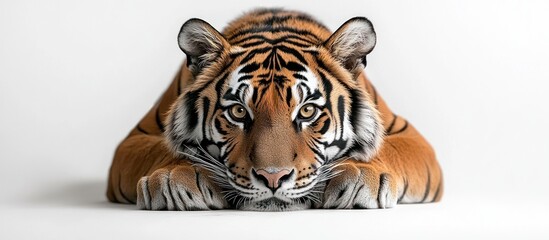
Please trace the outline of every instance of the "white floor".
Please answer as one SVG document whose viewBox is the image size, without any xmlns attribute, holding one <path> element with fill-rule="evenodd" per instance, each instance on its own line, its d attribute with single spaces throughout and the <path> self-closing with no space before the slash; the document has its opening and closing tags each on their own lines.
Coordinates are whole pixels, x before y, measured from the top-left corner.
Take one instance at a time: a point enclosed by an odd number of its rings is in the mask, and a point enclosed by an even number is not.
<svg viewBox="0 0 549 240">
<path fill-rule="evenodd" d="M 198 212 L 139 211 L 132 205 L 113 204 L 106 201 L 104 195 L 105 181 L 100 179 L 83 181 L 75 178 L 71 181 L 55 182 L 30 182 L 26 184 L 36 189 L 31 192 L 22 189 L 18 190 L 12 189 L 11 197 L 3 197 L 0 209 L 0 239 L 167 239 L 173 237 L 180 239 L 293 239 L 306 237 L 308 239 L 369 239 L 373 238 L 394 239 L 482 239 L 549 239 L 548 222 L 549 205 L 544 202 L 537 202 L 533 199 L 526 199 L 520 203 L 505 199 L 486 199 L 475 197 L 460 199 L 447 196 L 440 204 L 400 205 L 393 209 L 383 210 L 315 210 L 279 213 L 267 212 L 218 211 Z"/>
</svg>

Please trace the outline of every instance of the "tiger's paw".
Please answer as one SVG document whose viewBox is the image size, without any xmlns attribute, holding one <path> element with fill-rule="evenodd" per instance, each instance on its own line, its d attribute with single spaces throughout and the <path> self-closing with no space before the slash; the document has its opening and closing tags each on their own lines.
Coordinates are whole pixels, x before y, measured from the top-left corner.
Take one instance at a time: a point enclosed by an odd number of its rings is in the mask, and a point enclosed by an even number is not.
<svg viewBox="0 0 549 240">
<path fill-rule="evenodd" d="M 330 180 L 325 189 L 322 208 L 350 209 L 353 208 L 358 209 L 392 208 L 397 204 L 398 199 L 397 188 L 397 184 L 394 177 L 390 174 L 376 169 L 365 163 L 357 164 L 351 162 L 340 165 L 336 170 L 342 171 L 339 175 Z"/>
<path fill-rule="evenodd" d="M 137 206 L 139 209 L 152 210 L 179 210 L 183 211 L 196 210 L 205 210 L 226 208 L 227 204 L 223 197 L 219 188 L 213 184 L 205 171 L 191 166 L 179 166 L 170 170 L 166 169 L 158 169 L 149 176 L 142 177 L 137 184 Z"/>
</svg>

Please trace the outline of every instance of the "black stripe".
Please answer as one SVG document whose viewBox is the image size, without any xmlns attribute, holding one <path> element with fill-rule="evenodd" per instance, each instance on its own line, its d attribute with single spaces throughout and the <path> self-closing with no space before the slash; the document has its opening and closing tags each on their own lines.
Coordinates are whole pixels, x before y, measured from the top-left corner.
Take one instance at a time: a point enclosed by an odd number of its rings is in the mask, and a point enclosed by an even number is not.
<svg viewBox="0 0 549 240">
<path fill-rule="evenodd" d="M 333 76 L 336 81 L 344 86 L 347 91 L 350 91 L 356 87 L 352 87 L 347 83 L 343 81 L 339 80 L 341 78 L 337 76 L 339 75 L 333 75 L 333 73 L 337 73 L 337 71 L 331 71 L 331 68 L 328 68 L 323 60 L 323 58 L 319 58 L 318 52 L 317 52 L 313 50 L 305 50 L 302 52 L 310 54 L 315 62 L 318 66 L 318 68 L 314 69 L 320 74 L 322 69 L 325 73 Z"/>
<path fill-rule="evenodd" d="M 177 80 L 177 95 L 178 97 L 181 93 L 181 79 L 179 73 L 177 76 L 176 82 Z"/>
<path fill-rule="evenodd" d="M 241 45 L 241 47 L 246 48 L 253 47 L 263 44 L 267 43 L 266 42 L 261 40 L 256 40 L 258 41 L 251 42 Z"/>
<path fill-rule="evenodd" d="M 123 200 L 124 200 L 129 203 L 134 203 L 135 205 L 135 202 L 130 200 L 123 192 L 121 188 L 121 175 L 117 175 L 119 176 L 118 185 L 118 189 L 121 196 Z"/>
<path fill-rule="evenodd" d="M 160 111 L 160 106 L 157 107 L 156 116 L 156 120 L 157 124 L 161 131 L 162 132 L 166 131 L 165 130 L 164 126 L 161 120 Z"/>
<path fill-rule="evenodd" d="M 278 86 L 276 87 L 282 88 L 284 87 L 284 83 L 289 81 L 289 79 L 287 79 L 284 75 L 280 75 L 276 74 L 275 75 L 272 79 L 272 83 L 273 82 Z"/>
<path fill-rule="evenodd" d="M 427 198 L 430 192 L 430 171 L 428 167 L 429 166 L 425 166 L 427 167 L 427 180 L 425 192 L 423 197 L 421 201 L 419 202 L 425 202 L 425 201 Z"/>
<path fill-rule="evenodd" d="M 286 102 L 288 107 L 290 107 L 291 103 L 292 95 L 292 90 L 289 86 L 286 90 Z"/>
<path fill-rule="evenodd" d="M 259 102 L 261 102 L 263 98 L 266 94 L 266 93 L 269 88 L 261 88 L 260 90 L 259 88 L 258 94 L 259 98 L 256 100 Z"/>
<path fill-rule="evenodd" d="M 339 95 L 338 100 L 337 106 L 339 118 L 340 130 L 341 131 L 343 132 L 344 131 L 343 126 L 344 128 L 344 120 L 345 110 L 344 97 Z M 340 134 L 343 135 L 343 133 Z"/>
<path fill-rule="evenodd" d="M 177 142 L 178 140 L 178 133 L 175 131 L 169 131 L 169 137 L 172 141 L 173 142 Z M 171 115 L 170 123 L 173 127 L 177 118 L 176 116 L 179 112 L 180 111 L 176 111 L 175 113 Z"/>
<path fill-rule="evenodd" d="M 322 83 L 325 91 L 326 98 L 326 102 L 325 107 L 329 110 L 327 111 L 332 112 L 331 101 L 331 94 L 333 87 L 332 83 L 329 81 L 323 73 L 319 71 L 320 72 L 318 72 L 321 78 Z"/>
<path fill-rule="evenodd" d="M 311 32 L 307 30 L 299 29 L 288 27 L 277 27 L 273 28 L 272 26 L 263 26 L 261 27 L 254 27 L 244 30 L 239 31 L 229 38 L 229 41 L 233 40 L 238 37 L 249 34 L 256 33 L 261 33 L 265 32 L 272 33 L 287 32 L 294 33 L 300 35 L 305 35 L 310 36 L 319 41 L 321 40 L 316 36 L 316 35 Z"/>
<path fill-rule="evenodd" d="M 290 61 L 286 64 L 285 68 L 291 71 L 298 72 L 302 72 L 306 71 L 305 67 L 302 66 L 302 65 L 292 61 Z"/>
<path fill-rule="evenodd" d="M 318 89 L 315 89 L 315 91 L 313 93 L 306 96 L 305 101 L 311 101 L 316 100 L 322 97 L 322 95 Z M 309 91 L 308 92 L 309 94 Z"/>
<path fill-rule="evenodd" d="M 235 57 L 236 58 L 242 55 L 245 51 L 241 51 L 237 52 L 229 53 L 229 57 L 232 58 L 233 61 Z"/>
<path fill-rule="evenodd" d="M 227 132 L 222 129 L 221 122 L 220 123 L 219 119 L 216 118 L 214 121 L 214 125 L 219 133 L 223 135 L 227 135 L 229 133 Z"/>
<path fill-rule="evenodd" d="M 407 129 L 408 125 L 408 123 L 405 119 L 405 125 L 399 130 L 393 133 L 388 134 L 390 135 L 397 134 L 402 132 Z"/>
<path fill-rule="evenodd" d="M 171 187 L 168 187 L 167 186 L 168 196 L 165 196 L 166 200 L 166 208 L 167 210 L 168 198 L 174 199 L 174 195 L 172 195 L 172 191 Z M 165 183 L 169 186 L 169 184 L 170 172 L 168 175 L 168 179 L 164 180 L 168 183 Z"/>
<path fill-rule="evenodd" d="M 223 88 L 223 87 L 225 84 L 225 82 L 229 74 L 230 73 L 225 73 L 221 79 L 215 84 L 215 89 L 218 96 L 218 100 L 216 104 L 219 104 Z"/>
<path fill-rule="evenodd" d="M 291 40 L 290 40 L 287 39 L 282 42 L 284 44 L 288 44 L 295 45 L 295 46 L 304 48 L 312 46 L 309 44 L 305 44 L 301 43 Z"/>
<path fill-rule="evenodd" d="M 324 124 L 320 130 L 319 131 L 320 134 L 325 134 L 329 128 L 331 123 L 331 122 L 330 118 L 327 118 L 324 122 Z"/>
<path fill-rule="evenodd" d="M 312 145 L 314 146 L 312 146 L 307 143 L 308 147 L 312 150 L 314 154 L 318 155 L 320 157 L 324 157 L 320 151 L 315 147 L 317 146 Z"/>
<path fill-rule="evenodd" d="M 400 203 L 405 196 L 407 192 L 408 188 L 408 184 L 409 185 L 407 180 L 405 178 L 404 181 L 404 188 L 402 193 L 398 200 L 398 203 Z"/>
<path fill-rule="evenodd" d="M 378 191 L 377 201 L 378 203 L 378 208 L 381 208 L 381 204 L 380 200 L 381 194 L 381 188 L 386 184 L 387 180 L 387 178 L 386 173 L 382 173 L 380 176 Z"/>
<path fill-rule="evenodd" d="M 247 94 L 248 94 L 247 90 L 249 87 L 250 86 L 246 84 L 242 84 L 238 86 L 237 91 L 237 95 L 238 93 L 241 100 L 241 102 L 243 102 L 244 104 Z"/>
<path fill-rule="evenodd" d="M 205 89 L 211 84 L 216 81 L 207 81 L 204 85 L 197 89 L 193 91 L 188 92 L 184 97 L 184 104 L 186 105 L 187 113 L 186 111 L 187 125 L 187 129 L 190 131 L 194 130 L 194 129 L 198 123 L 198 110 L 196 107 L 196 103 L 198 100 L 201 92 Z M 223 84 L 228 76 L 228 73 L 225 73 L 218 81 L 215 86 L 216 92 L 220 95 Z M 172 118 L 172 122 L 175 121 L 175 114 L 173 120 Z M 225 67 L 222 72 L 223 72 L 227 69 Z"/>
<path fill-rule="evenodd" d="M 256 87 L 254 87 L 252 97 L 252 101 L 254 104 L 258 102 L 258 88 Z"/>
<path fill-rule="evenodd" d="M 269 73 L 264 73 L 266 74 L 261 74 L 257 76 L 260 78 L 268 78 L 272 75 Z"/>
<path fill-rule="evenodd" d="M 187 196 L 192 202 L 193 198 L 192 195 L 189 191 L 185 191 L 187 195 Z"/>
<path fill-rule="evenodd" d="M 281 15 L 283 16 L 277 15 L 273 15 L 269 17 L 258 23 L 259 25 L 263 25 L 274 26 L 272 25 L 283 23 L 292 18 L 294 17 L 291 15 Z"/>
<path fill-rule="evenodd" d="M 294 78 L 306 81 L 307 81 L 309 80 L 302 75 L 297 73 L 294 73 L 293 76 Z"/>
<path fill-rule="evenodd" d="M 225 94 L 224 94 L 222 98 L 228 101 L 233 101 L 240 102 L 240 99 L 238 95 L 232 93 L 232 88 L 229 88 Z"/>
<path fill-rule="evenodd" d="M 242 59 L 240 63 L 241 65 L 245 64 L 251 60 L 256 54 L 260 54 L 265 53 L 273 49 L 269 46 L 264 48 L 256 49 L 249 51 L 249 53 Z"/>
<path fill-rule="evenodd" d="M 241 77 L 238 79 L 238 83 L 239 82 L 253 78 L 253 75 L 245 75 Z"/>
<path fill-rule="evenodd" d="M 286 53 L 294 55 L 302 64 L 308 65 L 305 59 L 302 54 L 300 54 L 297 50 L 284 46 L 277 46 L 277 50 L 278 49 Z"/>
<path fill-rule="evenodd" d="M 187 108 L 186 115 L 188 116 L 182 116 L 187 118 L 187 130 L 192 131 L 197 126 L 198 122 L 198 111 L 196 108 L 196 102 L 198 99 L 201 91 L 191 91 L 193 92 L 188 92 L 185 96 L 184 103 L 186 106 L 186 110 Z"/>
<path fill-rule="evenodd" d="M 330 72 L 327 67 L 325 63 L 320 59 L 316 56 L 318 55 L 312 55 L 314 56 L 313 60 L 314 59 L 318 67 L 328 73 Z M 318 72 L 320 72 L 319 70 Z"/>
<path fill-rule="evenodd" d="M 277 66 L 276 70 L 280 70 L 281 68 L 286 67 L 286 63 L 287 64 L 283 57 L 279 54 L 277 54 L 275 59 L 277 63 L 277 65 L 275 66 Z"/>
<path fill-rule="evenodd" d="M 203 137 L 205 138 L 207 137 L 206 132 L 206 120 L 209 113 L 210 104 L 210 100 L 207 97 L 203 97 L 202 99 L 203 103 L 204 113 L 203 111 L 202 131 Z"/>
<path fill-rule="evenodd" d="M 430 201 L 433 202 L 438 198 L 442 185 L 442 181 L 443 183 L 442 176 L 439 180 L 439 183 L 436 191 L 432 200 Z"/>
<path fill-rule="evenodd" d="M 201 186 L 200 183 L 199 179 L 200 177 L 200 173 L 197 171 L 195 171 L 195 177 L 196 185 L 198 188 L 199 192 L 203 194 L 201 189 L 200 186 Z M 193 199 L 191 198 L 193 197 L 189 196 L 190 199 Z M 189 192 L 186 193 L 189 194 Z"/>
<path fill-rule="evenodd" d="M 243 67 L 239 72 L 239 74 L 245 73 L 244 74 L 253 72 L 254 71 L 258 70 L 260 66 L 258 66 L 260 65 L 256 63 L 253 63 L 249 64 Z"/>
<path fill-rule="evenodd" d="M 344 150 L 347 145 L 348 141 L 341 138 L 334 141 L 328 145 L 326 146 L 329 147 L 335 146 L 338 147 L 341 151 L 343 148 Z M 362 143 L 360 142 L 355 142 L 353 146 L 349 149 L 354 150 L 353 147 L 357 146 L 358 145 L 362 146 Z M 364 147 L 360 147 L 361 150 Z"/>
<path fill-rule="evenodd" d="M 338 194 L 337 198 L 335 199 L 338 200 L 343 196 L 345 192 L 349 187 L 347 187 L 341 190 L 340 191 Z"/>
<path fill-rule="evenodd" d="M 392 114 L 393 118 L 391 124 L 389 126 L 386 131 L 388 135 L 389 133 L 390 135 L 391 130 L 392 132 L 392 128 L 393 128 L 397 118 L 397 117 L 394 113 Z"/>
<path fill-rule="evenodd" d="M 306 84 L 302 83 L 301 83 L 297 86 L 301 87 L 298 89 L 304 89 L 305 91 L 302 90 L 303 96 L 303 100 L 311 94 L 311 90 L 310 89 Z"/>
<path fill-rule="evenodd" d="M 272 66 L 273 64 L 273 60 L 276 53 L 277 48 L 275 47 L 276 48 L 272 48 L 271 52 L 269 54 L 264 60 L 262 64 L 262 67 L 268 69 L 273 69 L 274 66 Z"/>
<path fill-rule="evenodd" d="M 149 133 L 145 130 L 138 124 L 136 127 L 137 130 L 147 135 L 149 135 Z"/>
<path fill-rule="evenodd" d="M 187 122 L 187 129 L 190 131 L 194 130 L 194 129 L 198 123 L 198 109 L 196 109 L 196 101 L 198 100 L 200 93 L 215 81 L 207 81 L 197 89 L 193 91 L 188 92 L 184 97 L 184 103 L 187 110 L 186 114 Z M 215 89 L 218 94 L 221 92 L 221 87 L 228 76 L 228 73 L 226 73 L 217 81 Z M 226 66 L 225 66 L 221 72 L 225 72 L 230 64 L 231 65 L 234 59 Z M 174 113 L 172 121 L 172 125 L 175 121 L 176 115 Z M 172 138 L 176 138 L 175 134 Z"/>
<path fill-rule="evenodd" d="M 258 35 L 254 35 L 241 39 L 237 41 L 231 42 L 232 45 L 237 45 L 245 42 L 251 40 L 258 40 L 262 41 L 271 45 L 275 45 L 282 42 L 286 42 L 297 45 L 298 43 L 292 41 L 292 40 L 296 40 L 305 42 L 309 43 L 309 45 L 305 44 L 306 45 L 302 45 L 306 47 L 313 45 L 317 43 L 305 38 L 303 38 L 298 35 L 286 35 L 276 39 L 271 39 L 264 37 L 266 36 Z"/>
<path fill-rule="evenodd" d="M 351 90 L 350 94 L 351 100 L 351 110 L 349 114 L 349 119 L 351 123 L 351 124 L 355 130 L 361 128 L 361 126 L 359 126 L 359 120 L 363 117 L 359 114 L 362 112 L 361 109 L 369 108 L 363 103 L 363 96 L 362 94 L 359 90 L 355 89 Z"/>
<path fill-rule="evenodd" d="M 300 87 L 299 84 L 297 88 L 296 86 L 298 96 L 300 100 L 300 103 L 302 103 L 304 98 L 304 93 L 302 87 Z"/>
</svg>

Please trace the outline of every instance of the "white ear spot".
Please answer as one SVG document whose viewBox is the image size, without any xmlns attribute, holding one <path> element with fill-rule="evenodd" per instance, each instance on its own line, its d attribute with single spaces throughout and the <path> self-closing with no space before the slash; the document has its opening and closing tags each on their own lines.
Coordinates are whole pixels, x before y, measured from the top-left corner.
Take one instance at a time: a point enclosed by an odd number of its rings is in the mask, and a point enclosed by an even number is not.
<svg viewBox="0 0 549 240">
<path fill-rule="evenodd" d="M 333 56 L 343 64 L 349 71 L 354 72 L 361 66 L 364 67 L 362 60 L 366 55 L 372 51 L 376 43 L 376 34 L 372 25 L 368 19 L 361 17 L 357 17 L 349 20 L 340 27 L 323 45 L 331 52 Z"/>
<path fill-rule="evenodd" d="M 200 19 L 191 19 L 184 23 L 178 35 L 178 43 L 180 48 L 187 56 L 193 65 L 199 68 L 207 64 L 208 62 L 213 61 L 219 56 L 224 49 L 230 50 L 230 46 L 223 36 L 208 23 Z"/>
<path fill-rule="evenodd" d="M 345 58 L 355 55 L 358 53 L 363 54 L 367 54 L 374 48 L 376 41 L 375 31 L 374 33 L 372 26 L 361 21 L 354 21 L 347 24 L 344 29 L 336 39 L 335 37 L 332 47 L 332 52 L 335 56 L 339 56 Z"/>
</svg>

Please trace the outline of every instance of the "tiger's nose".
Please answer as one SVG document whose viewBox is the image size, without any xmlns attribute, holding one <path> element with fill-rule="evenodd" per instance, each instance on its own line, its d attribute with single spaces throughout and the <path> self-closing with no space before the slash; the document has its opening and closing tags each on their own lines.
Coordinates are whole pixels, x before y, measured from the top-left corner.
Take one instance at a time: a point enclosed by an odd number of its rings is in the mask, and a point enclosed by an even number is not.
<svg viewBox="0 0 549 240">
<path fill-rule="evenodd" d="M 261 181 L 269 188 L 274 192 L 275 191 L 280 187 L 283 182 L 289 180 L 291 176 L 292 176 L 294 171 L 292 169 L 291 171 L 286 169 L 278 170 L 272 170 L 268 171 L 264 169 L 260 169 L 256 171 L 252 168 L 252 173 L 255 177 Z"/>
</svg>

